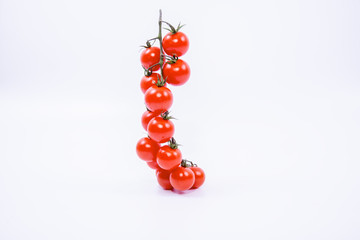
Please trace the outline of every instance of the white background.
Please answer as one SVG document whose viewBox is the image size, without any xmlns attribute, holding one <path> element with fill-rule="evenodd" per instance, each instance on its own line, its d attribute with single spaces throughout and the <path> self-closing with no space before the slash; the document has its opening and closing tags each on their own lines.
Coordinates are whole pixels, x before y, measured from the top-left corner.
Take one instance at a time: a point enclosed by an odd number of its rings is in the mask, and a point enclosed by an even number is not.
<svg viewBox="0 0 360 240">
<path fill-rule="evenodd" d="M 52 1 L 0 0 L 0 239 L 107 239 L 317 239 L 360 239 L 359 225 L 360 145 L 360 1 L 354 1 L 178 1 L 82 1 L 78 0 Z M 187 24 L 183 29 L 191 41 L 189 52 L 182 58 L 191 65 L 192 75 L 187 85 L 172 88 L 175 97 L 172 113 L 177 119 L 175 136 L 185 157 L 197 163 L 206 171 L 207 179 L 203 188 L 182 194 L 162 190 L 157 184 L 154 172 L 135 156 L 136 141 L 146 135 L 140 124 L 140 117 L 145 109 L 139 83 L 142 73 L 139 61 L 140 45 L 157 34 L 158 8 L 163 10 L 163 19 L 175 24 L 181 22 Z"/>
</svg>

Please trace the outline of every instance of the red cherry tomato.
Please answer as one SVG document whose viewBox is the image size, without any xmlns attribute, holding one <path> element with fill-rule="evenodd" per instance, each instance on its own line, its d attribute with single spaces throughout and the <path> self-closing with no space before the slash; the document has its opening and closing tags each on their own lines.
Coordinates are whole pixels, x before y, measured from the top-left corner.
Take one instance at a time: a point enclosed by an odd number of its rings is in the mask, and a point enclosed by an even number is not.
<svg viewBox="0 0 360 240">
<path fill-rule="evenodd" d="M 188 80 L 190 76 L 190 68 L 188 64 L 184 61 L 180 59 L 179 59 L 174 63 L 168 63 L 170 62 L 165 63 L 164 67 L 163 68 L 163 75 L 165 80 L 166 78 L 166 82 L 173 85 L 177 85 L 177 86 L 185 84 Z"/>
<path fill-rule="evenodd" d="M 184 191 L 190 189 L 193 185 L 195 181 L 195 176 L 193 172 L 193 171 L 188 168 L 180 167 L 178 167 L 171 172 L 170 177 L 170 182 L 174 189 L 181 191 Z"/>
<path fill-rule="evenodd" d="M 190 169 L 194 172 L 195 178 L 195 180 L 194 184 L 191 188 L 193 189 L 198 188 L 204 183 L 205 179 L 205 174 L 203 170 L 201 168 L 197 167 L 190 167 Z"/>
<path fill-rule="evenodd" d="M 172 172 L 161 169 L 158 169 L 160 170 L 156 170 L 156 172 L 157 180 L 159 184 L 162 188 L 166 190 L 170 190 L 173 189 L 172 184 L 171 186 L 169 178 L 171 173 Z"/>
<path fill-rule="evenodd" d="M 178 149 L 172 149 L 170 146 L 166 145 L 161 147 L 160 148 L 157 155 L 157 162 L 160 167 L 165 170 L 170 170 L 176 167 L 181 163 L 182 159 L 182 155 L 180 150 Z"/>
<path fill-rule="evenodd" d="M 156 73 L 152 73 L 150 76 L 146 76 L 142 77 L 140 84 L 141 91 L 144 93 L 146 92 L 146 90 L 152 86 L 154 86 L 158 80 L 159 78 L 160 80 L 160 74 Z M 164 86 L 166 87 L 166 82 Z"/>
<path fill-rule="evenodd" d="M 165 120 L 161 117 L 154 117 L 154 118 L 150 120 L 147 130 L 150 137 L 150 138 L 159 143 L 164 143 L 170 140 L 173 136 L 175 131 L 174 126 L 174 124 L 170 121 L 172 120 Z"/>
<path fill-rule="evenodd" d="M 173 96 L 171 91 L 166 87 L 159 87 L 155 85 L 155 86 L 150 87 L 145 93 L 145 103 L 148 109 L 152 111 L 152 112 L 156 112 L 160 111 L 163 112 L 169 110 L 172 105 L 173 101 Z"/>
<path fill-rule="evenodd" d="M 141 118 L 141 122 L 144 129 L 147 131 L 147 127 L 150 120 L 155 117 L 160 115 L 161 113 L 162 112 L 157 112 L 145 111 L 142 116 Z"/>
<path fill-rule="evenodd" d="M 139 158 L 145 161 L 156 161 L 156 157 L 159 149 L 160 148 L 160 144 L 159 144 L 155 141 L 147 137 L 144 137 L 139 140 L 136 146 L 136 151 Z"/>
<path fill-rule="evenodd" d="M 149 167 L 156 170 L 161 169 L 158 165 L 156 161 L 152 161 L 150 162 L 146 162 Z"/>
<path fill-rule="evenodd" d="M 171 33 L 166 34 L 164 38 L 163 39 L 163 48 L 166 53 L 171 56 L 175 55 L 179 57 L 185 54 L 189 48 L 189 41 L 187 37 L 184 33 L 180 32 L 174 33 L 169 32 Z"/>
<path fill-rule="evenodd" d="M 160 62 L 160 50 L 158 47 L 154 46 L 151 47 L 145 48 L 142 52 L 140 58 L 141 63 L 144 68 L 149 69 L 149 67 L 150 67 Z M 160 69 L 160 67 L 158 64 L 151 69 L 152 71 L 156 71 Z"/>
</svg>

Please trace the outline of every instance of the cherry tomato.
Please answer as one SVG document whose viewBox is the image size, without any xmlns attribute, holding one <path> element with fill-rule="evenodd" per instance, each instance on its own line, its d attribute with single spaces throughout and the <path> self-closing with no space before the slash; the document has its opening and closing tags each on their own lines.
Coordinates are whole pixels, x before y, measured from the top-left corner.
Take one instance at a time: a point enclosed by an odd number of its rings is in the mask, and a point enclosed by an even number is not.
<svg viewBox="0 0 360 240">
<path fill-rule="evenodd" d="M 150 76 L 146 76 L 142 77 L 141 81 L 140 82 L 140 87 L 142 92 L 145 93 L 148 88 L 155 85 L 158 80 L 159 78 L 160 80 L 160 74 L 156 73 L 152 73 Z M 166 87 L 166 82 L 164 86 Z"/>
<path fill-rule="evenodd" d="M 190 168 L 194 173 L 195 177 L 195 181 L 192 187 L 191 188 L 193 189 L 198 188 L 204 183 L 205 179 L 205 174 L 203 170 L 201 168 L 197 167 L 190 167 Z"/>
<path fill-rule="evenodd" d="M 171 172 L 170 177 L 170 182 L 174 189 L 181 191 L 184 191 L 190 189 L 193 185 L 195 181 L 195 175 L 192 170 L 188 169 L 190 168 L 178 167 Z"/>
<path fill-rule="evenodd" d="M 161 147 L 160 148 L 157 155 L 157 162 L 159 166 L 163 169 L 168 170 L 170 170 L 176 167 L 181 163 L 182 159 L 182 155 L 180 150 L 178 149 L 172 149 L 170 146 L 166 145 Z"/>
<path fill-rule="evenodd" d="M 152 112 L 156 112 L 160 111 L 163 112 L 169 110 L 172 105 L 173 101 L 173 96 L 171 91 L 166 87 L 159 87 L 155 85 L 155 86 L 150 87 L 145 93 L 145 103 L 148 109 L 152 111 Z"/>
<path fill-rule="evenodd" d="M 156 112 L 146 111 L 142 114 L 141 121 L 142 125 L 145 130 L 147 131 L 147 127 L 150 120 L 155 117 L 160 115 L 162 113 L 160 112 Z"/>
<path fill-rule="evenodd" d="M 147 130 L 150 137 L 150 138 L 159 143 L 164 143 L 170 140 L 173 136 L 175 131 L 174 126 L 174 124 L 170 121 L 172 120 L 165 120 L 161 117 L 154 117 L 154 118 L 150 120 Z"/>
<path fill-rule="evenodd" d="M 164 38 L 163 39 L 163 48 L 166 53 L 171 56 L 175 55 L 179 57 L 185 54 L 189 48 L 189 41 L 187 37 L 184 33 L 180 32 L 173 33 L 169 32 L 171 33 L 166 34 Z"/>
<path fill-rule="evenodd" d="M 188 64 L 184 61 L 180 59 L 179 59 L 174 63 L 166 62 L 163 68 L 163 75 L 166 80 L 167 83 L 178 86 L 181 85 L 185 84 L 188 80 L 190 76 L 190 68 Z"/>
<path fill-rule="evenodd" d="M 161 169 L 157 170 L 156 171 L 157 180 L 159 184 L 162 188 L 166 190 L 170 190 L 173 189 L 172 185 L 170 183 L 169 176 L 170 178 L 171 171 L 168 171 Z"/>
<path fill-rule="evenodd" d="M 151 47 L 145 48 L 142 52 L 140 58 L 141 63 L 144 68 L 149 69 L 149 67 L 150 67 L 160 62 L 160 50 L 158 47 L 154 46 Z M 157 65 L 152 68 L 152 71 L 156 71 L 160 69 L 160 67 L 161 66 Z"/>
<path fill-rule="evenodd" d="M 156 161 L 152 161 L 150 162 L 146 162 L 149 167 L 156 170 L 161 169 L 158 165 Z"/>
<path fill-rule="evenodd" d="M 136 146 L 136 151 L 139 158 L 145 161 L 156 161 L 156 157 L 159 149 L 160 148 L 160 144 L 159 144 L 155 141 L 147 137 L 144 137 L 139 140 Z"/>
</svg>

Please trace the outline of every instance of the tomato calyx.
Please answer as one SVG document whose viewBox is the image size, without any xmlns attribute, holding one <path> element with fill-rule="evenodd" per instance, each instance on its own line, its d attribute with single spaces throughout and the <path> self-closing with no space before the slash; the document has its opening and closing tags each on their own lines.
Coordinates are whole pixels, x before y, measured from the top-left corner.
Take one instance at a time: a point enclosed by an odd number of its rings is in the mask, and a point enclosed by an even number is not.
<svg viewBox="0 0 360 240">
<path fill-rule="evenodd" d="M 180 165 L 181 166 L 186 168 L 189 167 L 197 167 L 197 165 L 193 163 L 193 162 L 186 159 L 182 159 L 182 161 Z"/>
<path fill-rule="evenodd" d="M 169 57 L 171 56 L 168 56 L 166 63 L 171 64 L 173 64 L 177 62 L 178 58 L 176 55 L 172 55 L 174 56 Z"/>
<path fill-rule="evenodd" d="M 143 67 L 144 71 L 144 75 L 147 77 L 151 76 L 153 72 L 152 69 L 148 68 L 150 69 L 147 69 Z"/>
<path fill-rule="evenodd" d="M 177 59 L 178 61 L 178 56 L 174 55 L 172 56 L 164 54 L 160 55 L 163 57 L 165 57 L 166 61 L 166 63 L 170 63 L 171 64 L 176 63 Z"/>
<path fill-rule="evenodd" d="M 145 42 L 147 43 L 145 45 L 141 45 L 140 47 L 145 48 L 150 48 L 152 45 L 149 40 Z"/>
<path fill-rule="evenodd" d="M 172 137 L 169 142 L 169 147 L 172 149 L 178 149 L 178 146 L 181 145 L 177 143 L 173 137 Z"/>
<path fill-rule="evenodd" d="M 155 41 L 159 39 L 158 37 L 154 37 L 156 38 L 152 38 L 146 41 L 145 45 L 141 45 L 140 47 L 147 48 L 153 47 L 152 46 L 155 42 Z M 150 42 L 153 41 L 153 43 Z"/>
<path fill-rule="evenodd" d="M 160 114 L 161 118 L 163 118 L 164 120 L 177 119 L 169 115 L 170 114 L 169 111 L 166 111 Z"/>
<path fill-rule="evenodd" d="M 158 87 L 163 87 L 165 85 L 166 81 L 166 79 L 163 79 L 161 75 L 160 79 L 158 76 L 157 82 L 154 84 Z"/>
<path fill-rule="evenodd" d="M 177 33 L 181 28 L 185 26 L 185 24 L 181 25 L 181 23 L 178 24 L 177 28 L 176 28 L 172 25 L 169 23 L 165 21 L 161 21 L 164 23 L 168 25 L 170 27 L 168 28 L 163 28 L 169 31 L 173 34 Z"/>
</svg>

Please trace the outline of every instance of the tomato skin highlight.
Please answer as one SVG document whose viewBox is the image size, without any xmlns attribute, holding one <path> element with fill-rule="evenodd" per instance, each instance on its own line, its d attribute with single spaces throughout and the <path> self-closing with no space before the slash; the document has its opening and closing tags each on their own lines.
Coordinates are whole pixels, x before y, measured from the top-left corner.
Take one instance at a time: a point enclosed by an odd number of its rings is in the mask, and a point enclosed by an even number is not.
<svg viewBox="0 0 360 240">
<path fill-rule="evenodd" d="M 167 145 L 161 147 L 160 148 L 157 155 L 157 162 L 160 167 L 165 170 L 169 170 L 174 169 L 174 168 L 179 166 L 182 160 L 182 154 L 180 150 L 178 149 L 173 149 Z"/>
<path fill-rule="evenodd" d="M 170 175 L 170 182 L 174 189 L 181 191 L 184 191 L 190 189 L 193 185 L 195 181 L 195 175 L 193 171 L 188 168 L 180 167 L 178 167 L 173 170 Z"/>
<path fill-rule="evenodd" d="M 157 47 L 155 46 L 151 46 L 153 47 L 146 48 L 143 50 L 140 56 L 140 60 L 142 65 L 145 69 L 150 69 L 148 68 L 160 62 L 160 49 Z M 151 69 L 152 71 L 156 71 L 160 69 L 160 67 L 158 64 Z"/>
<path fill-rule="evenodd" d="M 158 80 L 159 78 L 160 80 L 160 74 L 156 73 L 153 73 L 149 76 L 143 76 L 140 82 L 140 88 L 143 93 L 145 93 L 148 88 L 155 85 Z M 164 86 L 166 87 L 166 82 Z"/>
<path fill-rule="evenodd" d="M 153 118 L 160 115 L 162 113 L 160 112 L 156 112 L 146 111 L 142 114 L 141 121 L 142 125 L 145 130 L 147 131 L 147 128 L 148 124 L 152 118 Z"/>
<path fill-rule="evenodd" d="M 163 189 L 168 190 L 172 190 L 173 188 L 170 182 L 170 177 L 171 171 L 168 171 L 161 169 L 157 170 L 156 171 L 157 180 L 159 184 Z"/>
<path fill-rule="evenodd" d="M 188 80 L 190 76 L 190 68 L 188 64 L 184 61 L 180 59 L 179 59 L 174 63 L 170 63 L 168 62 L 164 64 L 163 71 L 163 75 L 166 80 L 167 83 L 172 85 L 179 86 L 185 84 Z"/>
<path fill-rule="evenodd" d="M 171 120 L 165 120 L 161 117 L 153 117 L 148 124 L 147 131 L 150 137 L 150 138 L 159 143 L 164 143 L 168 141 L 173 137 L 175 130 L 175 129 L 174 125 Z"/>
<path fill-rule="evenodd" d="M 182 32 L 173 33 L 169 32 L 171 33 L 166 34 L 163 39 L 163 48 L 165 52 L 166 53 L 171 56 L 175 55 L 179 57 L 183 55 L 188 51 L 189 47 L 189 41 L 186 35 Z"/>
<path fill-rule="evenodd" d="M 159 149 L 160 149 L 160 144 L 153 140 L 147 137 L 143 137 L 145 138 L 142 138 L 137 142 L 136 149 L 137 154 L 139 158 L 143 160 L 148 162 L 152 161 L 156 161 L 157 154 Z"/>
<path fill-rule="evenodd" d="M 192 187 L 190 188 L 193 189 L 198 188 L 203 185 L 203 184 L 205 180 L 205 172 L 199 167 L 190 167 L 190 170 L 192 170 L 195 176 L 195 181 Z"/>
<path fill-rule="evenodd" d="M 153 112 L 157 112 L 159 111 L 164 112 L 168 110 L 169 110 L 173 103 L 173 95 L 171 91 L 166 87 L 159 87 L 155 85 L 155 86 L 150 87 L 145 93 L 145 103 L 148 109 Z"/>
</svg>

